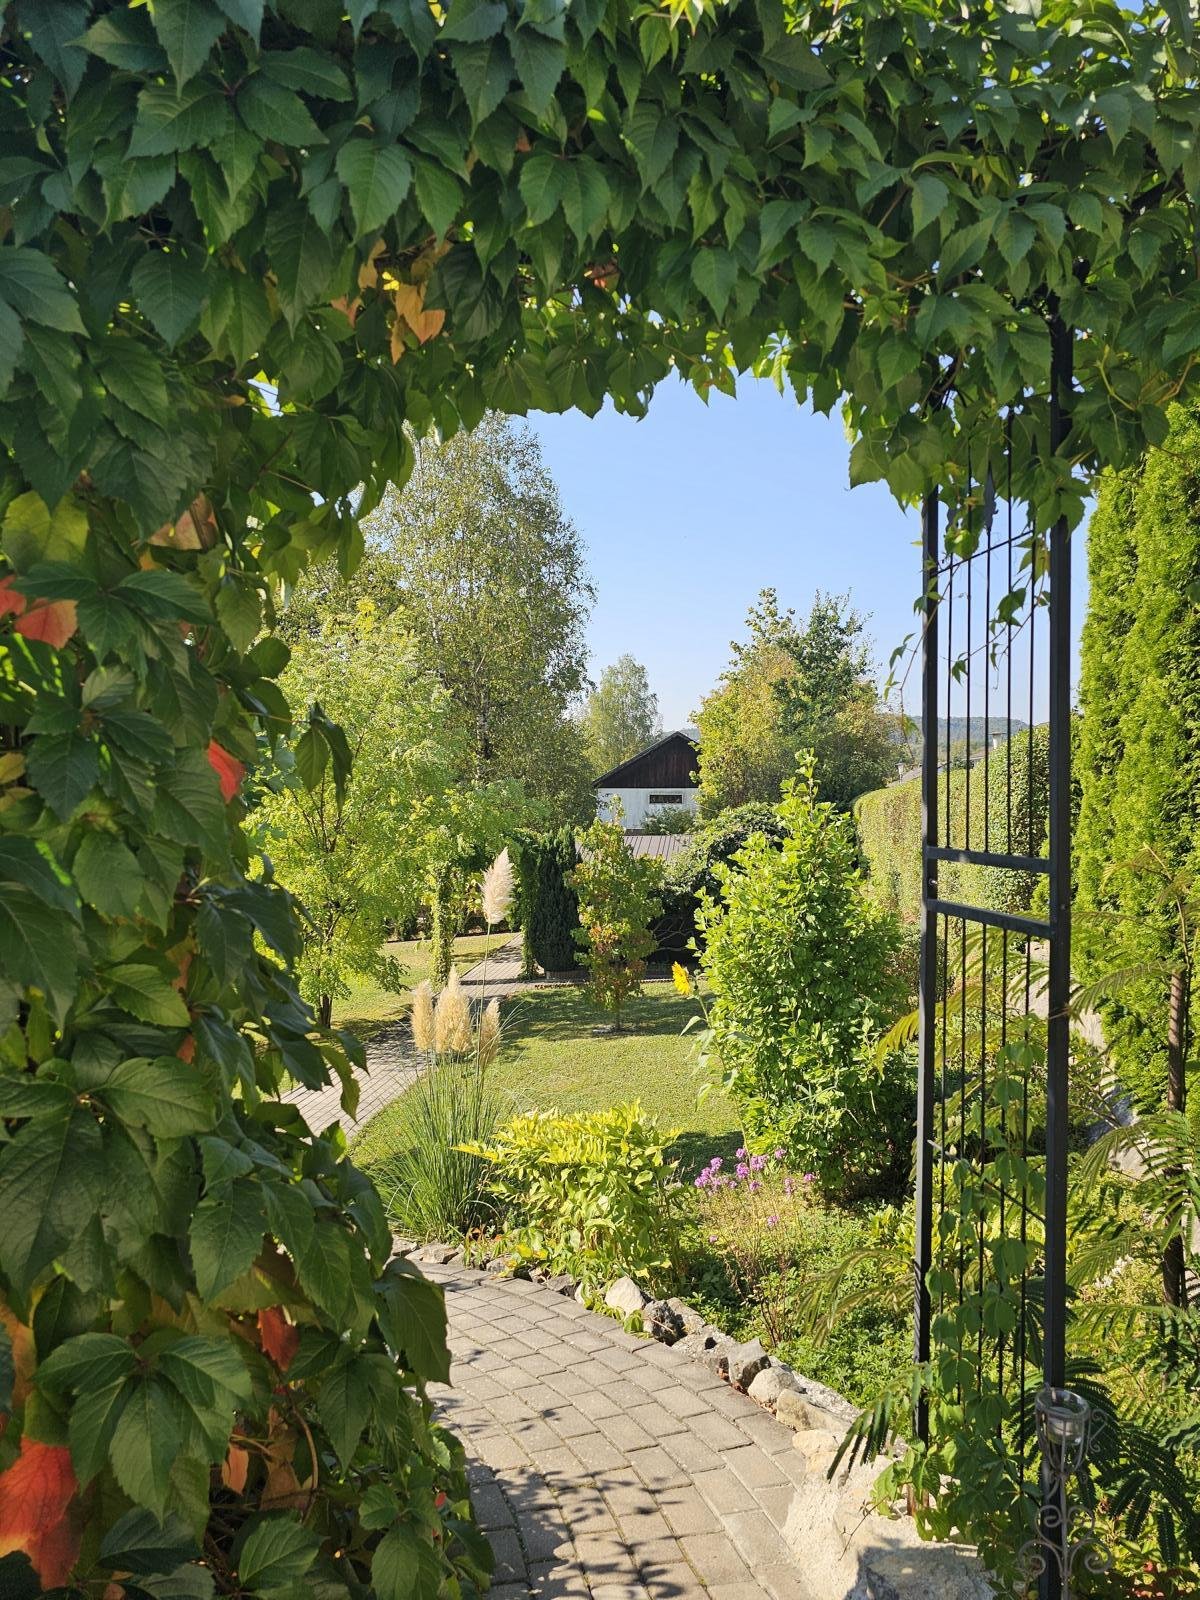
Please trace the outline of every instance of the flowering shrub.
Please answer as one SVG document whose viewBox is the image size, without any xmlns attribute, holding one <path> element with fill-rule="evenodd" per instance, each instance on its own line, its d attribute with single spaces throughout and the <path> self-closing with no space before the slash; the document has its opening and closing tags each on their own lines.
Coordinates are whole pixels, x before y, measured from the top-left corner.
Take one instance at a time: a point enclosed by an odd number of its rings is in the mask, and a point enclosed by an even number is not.
<svg viewBox="0 0 1200 1600">
<path fill-rule="evenodd" d="M 601 1283 L 627 1272 L 642 1282 L 660 1282 L 672 1273 L 678 1254 L 679 1187 L 675 1182 L 675 1162 L 666 1152 L 675 1132 L 664 1133 L 636 1102 L 599 1112 L 565 1115 L 552 1111 L 516 1116 L 489 1142 L 464 1147 L 493 1165 L 488 1188 L 506 1222 L 505 1244 L 525 1260 L 535 1261 L 555 1272 L 569 1272 L 589 1283 Z"/>
<path fill-rule="evenodd" d="M 707 1244 L 722 1258 L 735 1286 L 760 1314 L 766 1335 L 776 1345 L 787 1335 L 789 1303 L 796 1273 L 808 1267 L 804 1221 L 811 1204 L 815 1174 L 806 1173 L 799 1177 L 786 1170 L 784 1149 L 778 1147 L 770 1154 L 752 1154 L 740 1147 L 732 1165 L 715 1155 L 694 1179 L 701 1206 L 700 1227 Z"/>
</svg>

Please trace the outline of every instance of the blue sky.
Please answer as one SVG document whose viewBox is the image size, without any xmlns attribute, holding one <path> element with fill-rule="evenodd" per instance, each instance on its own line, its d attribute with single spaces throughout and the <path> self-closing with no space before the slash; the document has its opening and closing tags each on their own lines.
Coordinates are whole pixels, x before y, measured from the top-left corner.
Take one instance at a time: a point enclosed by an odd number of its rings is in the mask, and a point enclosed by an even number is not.
<svg viewBox="0 0 1200 1600">
<path fill-rule="evenodd" d="M 586 540 L 598 597 L 589 632 L 593 677 L 626 650 L 646 665 L 667 728 L 684 725 L 727 663 L 731 639 L 743 636 L 744 614 L 762 587 L 774 586 L 782 604 L 805 614 L 816 590 L 846 591 L 868 622 L 882 676 L 891 652 L 915 627 L 913 604 L 920 586 L 917 518 L 904 514 L 881 484 L 848 488 L 848 446 L 840 416 L 815 416 L 766 382 L 743 379 L 736 401 L 716 394 L 707 406 L 679 381 L 660 386 L 646 419 L 637 422 L 606 407 L 594 420 L 577 413 L 531 417 L 567 510 Z M 1082 612 L 1085 558 L 1077 552 L 1076 610 Z M 916 710 L 916 676 L 905 693 L 906 709 Z"/>
</svg>

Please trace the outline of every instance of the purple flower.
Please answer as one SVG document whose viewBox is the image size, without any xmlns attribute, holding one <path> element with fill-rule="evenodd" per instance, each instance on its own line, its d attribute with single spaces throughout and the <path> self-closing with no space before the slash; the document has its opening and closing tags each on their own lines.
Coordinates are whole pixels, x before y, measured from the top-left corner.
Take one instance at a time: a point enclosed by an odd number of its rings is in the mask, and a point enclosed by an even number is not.
<svg viewBox="0 0 1200 1600">
<path fill-rule="evenodd" d="M 704 1188 L 708 1186 L 708 1176 L 706 1172 L 701 1172 L 694 1180 L 695 1187 L 700 1188 Z"/>
<path fill-rule="evenodd" d="M 740 1178 L 749 1176 L 751 1169 L 745 1162 L 739 1162 L 736 1171 L 738 1177 Z"/>
<path fill-rule="evenodd" d="M 709 1165 L 710 1169 L 715 1172 L 720 1170 L 723 1164 L 721 1157 L 716 1156 L 711 1159 Z"/>
<path fill-rule="evenodd" d="M 756 1193 L 760 1191 L 762 1186 L 760 1182 L 754 1181 L 749 1184 L 749 1191 L 752 1193 Z"/>
<path fill-rule="evenodd" d="M 771 1215 L 766 1220 L 768 1228 L 774 1228 L 778 1225 L 779 1219 L 777 1215 Z"/>
<path fill-rule="evenodd" d="M 811 1172 L 803 1174 L 803 1183 L 810 1184 L 816 1181 L 816 1174 Z"/>
<path fill-rule="evenodd" d="M 762 1155 L 756 1155 L 750 1158 L 750 1167 L 752 1171 L 760 1171 L 765 1168 L 767 1158 Z"/>
<path fill-rule="evenodd" d="M 784 1178 L 783 1188 L 785 1195 L 789 1197 L 793 1196 L 795 1192 L 795 1183 L 793 1178 L 789 1176 Z"/>
<path fill-rule="evenodd" d="M 747 1150 L 743 1147 L 738 1149 L 736 1152 L 736 1157 L 739 1161 L 747 1159 Z"/>
<path fill-rule="evenodd" d="M 776 1161 L 782 1161 L 785 1157 L 785 1151 L 782 1147 L 778 1147 L 773 1151 L 773 1156 Z"/>
<path fill-rule="evenodd" d="M 708 1242 L 711 1244 L 716 1244 L 718 1241 L 718 1236 L 714 1234 L 710 1234 L 708 1237 Z"/>
</svg>

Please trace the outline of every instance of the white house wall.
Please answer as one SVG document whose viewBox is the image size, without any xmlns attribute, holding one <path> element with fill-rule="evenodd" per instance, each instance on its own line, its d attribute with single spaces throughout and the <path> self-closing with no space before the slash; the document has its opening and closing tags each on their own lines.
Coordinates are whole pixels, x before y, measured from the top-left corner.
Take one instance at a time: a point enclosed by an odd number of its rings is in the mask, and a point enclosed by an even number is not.
<svg viewBox="0 0 1200 1600">
<path fill-rule="evenodd" d="M 667 793 L 680 796 L 678 804 L 693 812 L 698 811 L 698 791 L 694 788 L 684 788 L 676 790 L 640 788 L 633 789 L 605 788 L 597 791 L 598 814 L 607 821 L 612 819 L 615 800 L 620 802 L 623 815 L 623 826 L 627 829 L 638 829 L 643 828 L 648 812 L 664 809 L 662 805 L 650 806 L 650 795 Z"/>
</svg>

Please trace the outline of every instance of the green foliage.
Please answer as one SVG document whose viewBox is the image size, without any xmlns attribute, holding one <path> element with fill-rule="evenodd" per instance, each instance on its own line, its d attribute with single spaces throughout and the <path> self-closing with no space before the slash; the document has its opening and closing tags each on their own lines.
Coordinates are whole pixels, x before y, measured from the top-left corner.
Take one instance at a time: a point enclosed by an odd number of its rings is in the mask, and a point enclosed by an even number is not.
<svg viewBox="0 0 1200 1600">
<path fill-rule="evenodd" d="M 476 782 L 508 781 L 522 785 L 530 825 L 591 815 L 591 792 L 583 736 L 569 709 L 585 683 L 585 625 L 594 595 L 578 531 L 563 512 L 556 484 L 542 463 L 539 442 L 531 431 L 490 412 L 470 433 L 414 443 L 414 467 L 402 490 L 391 486 L 361 526 L 366 555 L 347 583 L 329 562 L 302 581 L 283 618 L 289 638 L 296 632 L 319 633 L 329 609 L 352 612 L 367 604 L 412 635 L 422 667 L 441 684 L 470 755 L 464 771 Z"/>
<path fill-rule="evenodd" d="M 662 878 L 661 864 L 654 858 L 635 857 L 626 843 L 619 817 L 612 822 L 597 818 L 579 838 L 580 861 L 566 881 L 578 898 L 579 927 L 574 932 L 577 961 L 588 969 L 587 991 L 594 1003 L 612 1011 L 619 1028 L 622 1004 L 631 994 L 640 993 L 647 958 L 656 946 L 651 926 L 662 907 L 657 894 Z"/>
<path fill-rule="evenodd" d="M 6 1075 L 44 1102 L 7 1118 L 0 1170 L 13 1196 L 48 1162 L 74 1179 L 7 1231 L 2 1291 L 16 1317 L 32 1316 L 39 1362 L 78 1336 L 139 1342 L 136 1375 L 35 1390 L 4 1431 L 4 1471 L 22 1442 L 67 1449 L 76 1412 L 80 1472 L 107 1452 L 83 1547 L 97 1588 L 126 1555 L 96 1535 L 162 1500 L 199 1535 L 209 1520 L 209 1476 L 244 1386 L 223 1381 L 236 1357 L 252 1380 L 242 1429 L 270 1429 L 272 1385 L 226 1307 L 199 1296 L 188 1233 L 199 1200 L 244 1183 L 264 1205 L 266 1276 L 305 1330 L 288 1403 L 304 1409 L 289 1471 L 307 1429 L 322 1461 L 306 1532 L 291 1509 L 257 1522 L 258 1477 L 205 1543 L 205 1560 L 269 1590 L 297 1582 L 429 1595 L 477 1565 L 456 1459 L 413 1393 L 437 1297 L 392 1263 L 366 1191 L 330 1140 L 313 1140 L 277 1096 L 286 1076 L 317 1086 L 346 1060 L 313 1030 L 291 975 L 298 933 L 291 901 L 251 859 L 238 827 L 240 768 L 289 727 L 276 646 L 252 643 L 254 618 L 313 561 L 355 566 L 363 517 L 412 466 L 410 435 L 474 425 L 488 407 L 643 411 L 656 382 L 681 370 L 702 394 L 753 367 L 826 409 L 847 393 L 854 482 L 883 477 L 902 499 L 979 480 L 1012 404 L 1013 489 L 1042 531 L 1059 512 L 1078 521 L 1091 473 L 1163 439 L 1165 396 L 1194 386 L 1200 322 L 1194 275 L 1195 45 L 1192 18 L 1175 4 L 1093 17 L 1070 0 L 1049 0 L 1039 13 L 865 0 L 790 15 L 768 0 L 652 16 L 622 1 L 518 12 L 505 5 L 335 5 L 59 0 L 5 5 L 0 345 L 4 793 L 0 887 Z M 1047 455 L 1046 315 L 1056 304 L 1077 338 L 1069 441 Z M 172 1333 L 220 1345 L 219 1372 L 193 1381 L 167 1359 Z M 178 1081 L 205 1100 L 192 1129 L 158 1120 Z M 331 1465 L 348 1446 L 345 1415 L 366 1419 L 351 1465 Z M 109 1438 L 95 1396 L 130 1402 Z M 47 1295 L 66 1300 L 70 1316 L 36 1317 Z M 206 1164 L 205 1138 L 238 1153 Z"/>
<path fill-rule="evenodd" d="M 462 1146 L 491 1143 L 508 1099 L 474 1063 L 438 1062 L 402 1096 L 386 1154 L 368 1169 L 383 1199 L 390 1223 L 405 1235 L 420 1240 L 456 1238 L 485 1223 L 491 1210 L 486 1194 L 489 1171 L 481 1158 L 466 1152 Z"/>
<path fill-rule="evenodd" d="M 284 749 L 253 819 L 280 879 L 302 903 L 309 921 L 297 969 L 302 992 L 328 1023 L 332 1000 L 346 997 L 354 977 L 366 977 L 398 989 L 404 977 L 381 947 L 387 923 L 403 923 L 413 916 L 426 888 L 426 840 L 455 803 L 451 794 L 466 760 L 445 696 L 432 677 L 418 667 L 415 646 L 394 618 L 381 621 L 366 608 L 353 617 L 331 616 L 318 634 L 297 636 L 281 686 L 295 704 L 314 706 L 339 725 L 343 744 L 355 763 L 355 779 L 347 786 L 326 758 L 320 719 L 313 719 L 292 749 Z"/>
<path fill-rule="evenodd" d="M 702 967 L 712 990 L 710 1047 L 752 1139 L 780 1142 L 794 1165 L 817 1174 L 828 1193 L 851 1194 L 894 1184 L 907 1172 L 911 1145 L 912 1090 L 910 1066 L 896 1051 L 877 1062 L 874 1043 L 903 1006 L 904 994 L 891 974 L 900 935 L 894 917 L 872 905 L 861 892 L 851 823 L 828 802 L 818 801 L 810 766 L 788 790 L 778 812 L 787 832 L 779 848 L 755 833 L 727 865 L 715 868 L 724 900 L 704 897 L 700 921 L 706 940 Z"/>
<path fill-rule="evenodd" d="M 647 747 L 662 731 L 657 699 L 651 690 L 645 667 L 628 653 L 603 670 L 599 682 L 589 695 L 580 720 L 591 767 L 595 775 L 603 774 Z"/>
<path fill-rule="evenodd" d="M 794 773 L 800 752 L 812 751 L 822 795 L 842 808 L 894 770 L 896 755 L 890 721 L 880 715 L 866 646 L 860 641 L 864 622 L 848 605 L 848 597 L 816 595 L 806 624 L 798 626 L 793 611 L 780 612 L 774 590 L 764 590 L 748 615 L 749 641 L 733 644 L 733 659 L 716 689 L 706 696 L 698 714 L 700 757 L 700 808 L 705 817 L 755 801 L 774 803 Z"/>
<path fill-rule="evenodd" d="M 698 948 L 702 936 L 696 922 L 702 895 L 718 899 L 722 891 L 715 868 L 730 861 L 754 832 L 761 833 L 769 840 L 779 842 L 787 832 L 775 807 L 761 802 L 729 809 L 695 828 L 693 838 L 666 867 L 662 893 L 663 911 L 653 927 L 659 953 L 685 959 Z"/>
<path fill-rule="evenodd" d="M 698 820 L 696 813 L 686 806 L 662 806 L 647 811 L 642 819 L 641 832 L 658 835 L 688 834 L 696 830 Z"/>
<path fill-rule="evenodd" d="M 539 966 L 544 972 L 565 972 L 574 970 L 576 962 L 576 934 L 579 927 L 578 899 L 568 880 L 578 865 L 574 831 L 566 826 L 551 835 L 526 834 L 519 836 L 514 852 L 519 882 L 519 900 L 525 962 L 531 971 Z"/>
<path fill-rule="evenodd" d="M 948 808 L 950 837 L 955 847 L 1004 853 L 1044 855 L 1048 822 L 1048 727 L 1019 732 L 966 769 L 939 774 L 940 827 L 944 830 Z M 908 923 L 916 923 L 920 915 L 922 814 L 919 776 L 861 795 L 852 809 L 870 897 Z M 938 862 L 939 891 L 944 898 L 1010 912 L 1029 911 L 1040 880 L 1039 874 L 951 862 Z"/>
<path fill-rule="evenodd" d="M 550 1110 L 513 1117 L 490 1142 L 469 1147 L 493 1166 L 489 1189 L 504 1225 L 504 1240 L 522 1260 L 543 1264 L 552 1272 L 569 1272 L 596 1288 L 625 1273 L 642 1283 L 666 1285 L 677 1262 L 680 1194 L 668 1148 L 675 1133 L 662 1132 L 636 1101 L 603 1111 L 565 1115 Z"/>
<path fill-rule="evenodd" d="M 1079 911 L 1075 944 L 1080 974 L 1086 981 L 1120 969 L 1146 968 L 1147 976 L 1122 986 L 1101 1005 L 1106 1037 L 1121 1081 L 1147 1108 L 1162 1106 L 1166 1081 L 1166 1034 L 1170 971 L 1191 966 L 1190 933 L 1161 892 L 1161 873 L 1144 870 L 1144 852 L 1149 849 L 1172 873 L 1196 871 L 1200 841 L 1200 469 L 1200 420 L 1178 407 L 1172 411 L 1169 449 L 1152 453 L 1139 468 L 1104 480 L 1089 533 L 1089 606 L 1081 649 L 1081 717 L 1077 770 L 1081 798 L 1076 850 Z M 1193 1038 L 1200 1018 L 1193 995 L 1190 1029 Z"/>
</svg>

